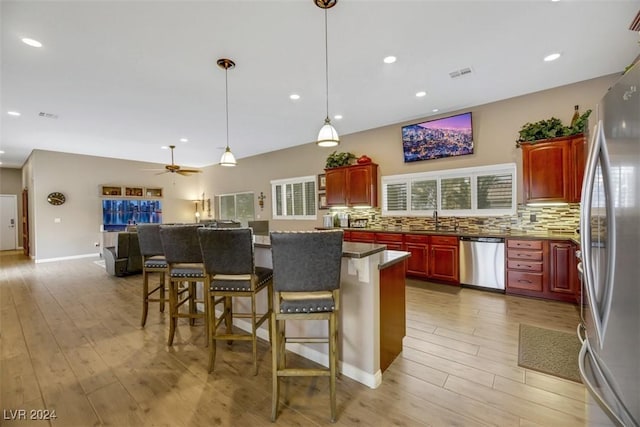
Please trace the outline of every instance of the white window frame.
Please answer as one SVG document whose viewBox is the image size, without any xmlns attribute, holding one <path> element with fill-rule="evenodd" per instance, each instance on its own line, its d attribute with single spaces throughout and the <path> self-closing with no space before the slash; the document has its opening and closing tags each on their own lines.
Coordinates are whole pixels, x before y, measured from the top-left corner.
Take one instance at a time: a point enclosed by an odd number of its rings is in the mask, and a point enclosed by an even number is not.
<svg viewBox="0 0 640 427">
<path fill-rule="evenodd" d="M 280 220 L 317 220 L 318 198 L 316 176 L 312 175 L 313 176 L 307 176 L 283 179 L 275 180 L 271 180 L 270 182 L 272 189 L 272 218 Z M 309 182 L 313 183 L 313 199 L 315 203 L 315 209 L 313 210 L 313 214 L 305 215 L 287 215 L 287 207 L 284 187 L 287 185 L 302 184 L 303 191 L 305 191 L 305 184 Z M 276 189 L 278 186 L 282 186 L 282 214 L 278 215 L 277 212 L 277 207 Z M 303 206 L 303 211 L 307 211 L 306 206 Z M 306 199 L 303 195 L 303 204 Z"/>
<path fill-rule="evenodd" d="M 437 210 L 440 215 L 447 216 L 490 216 L 515 215 L 517 210 L 517 179 L 515 162 L 493 165 L 445 170 L 439 171 L 383 176 L 381 177 L 382 191 L 382 216 L 432 216 L 435 210 L 411 210 L 411 182 L 419 180 L 437 180 Z M 503 209 L 477 209 L 477 177 L 493 174 L 511 174 L 512 179 L 511 208 Z M 471 209 L 441 209 L 442 201 L 441 180 L 446 178 L 471 177 Z M 387 185 L 405 183 L 407 188 L 406 210 L 398 211 L 387 211 Z"/>
</svg>

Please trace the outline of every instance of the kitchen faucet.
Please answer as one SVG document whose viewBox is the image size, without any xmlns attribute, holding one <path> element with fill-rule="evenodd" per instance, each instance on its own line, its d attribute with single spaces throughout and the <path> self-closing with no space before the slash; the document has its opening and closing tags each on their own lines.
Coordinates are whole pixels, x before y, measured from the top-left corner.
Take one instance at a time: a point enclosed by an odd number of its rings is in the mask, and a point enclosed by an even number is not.
<svg viewBox="0 0 640 427">
<path fill-rule="evenodd" d="M 433 212 L 433 217 L 435 220 L 435 229 L 437 230 L 439 229 L 439 225 L 438 214 L 437 209 L 434 209 Z"/>
</svg>

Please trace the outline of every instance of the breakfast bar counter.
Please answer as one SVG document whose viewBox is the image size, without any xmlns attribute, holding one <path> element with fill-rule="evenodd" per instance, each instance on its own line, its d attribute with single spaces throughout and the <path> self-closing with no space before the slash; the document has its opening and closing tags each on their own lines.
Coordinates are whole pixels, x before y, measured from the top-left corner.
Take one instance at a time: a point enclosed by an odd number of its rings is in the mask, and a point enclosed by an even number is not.
<svg viewBox="0 0 640 427">
<path fill-rule="evenodd" d="M 341 272 L 341 278 L 339 368 L 342 374 L 372 388 L 378 387 L 382 380 L 382 373 L 402 350 L 402 340 L 405 334 L 405 294 L 404 261 L 411 255 L 406 251 L 388 251 L 383 244 L 344 242 Z M 327 344 L 288 344 L 287 349 L 328 367 Z M 289 334 L 302 336 L 327 335 L 326 322 L 318 321 L 307 321 L 299 322 L 289 321 L 287 327 Z M 272 268 L 272 263 L 269 236 L 255 236 L 255 257 L 256 265 Z M 263 338 L 268 340 L 268 333 L 265 325 L 258 333 Z M 236 326 L 246 329 L 248 325 L 243 325 L 240 320 Z M 267 304 L 264 300 L 258 304 Z"/>
</svg>

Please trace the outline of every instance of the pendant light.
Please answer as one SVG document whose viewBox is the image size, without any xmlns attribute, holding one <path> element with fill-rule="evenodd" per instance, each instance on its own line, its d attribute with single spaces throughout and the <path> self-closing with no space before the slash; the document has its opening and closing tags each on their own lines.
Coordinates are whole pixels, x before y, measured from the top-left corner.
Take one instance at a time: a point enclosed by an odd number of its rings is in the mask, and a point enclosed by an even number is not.
<svg viewBox="0 0 640 427">
<path fill-rule="evenodd" d="M 333 147 L 339 145 L 339 137 L 337 131 L 331 124 L 329 117 L 329 83 L 328 60 L 328 41 L 327 18 L 327 10 L 337 4 L 337 0 L 314 0 L 315 4 L 322 9 L 324 9 L 325 17 L 325 65 L 326 87 L 326 117 L 323 125 L 319 132 L 316 144 L 321 147 Z"/>
<path fill-rule="evenodd" d="M 230 149 L 229 144 L 229 124 L 228 101 L 228 77 L 227 79 L 228 69 L 235 68 L 235 63 L 229 59 L 223 58 L 217 60 L 217 65 L 225 70 L 225 100 L 226 122 L 226 146 L 225 151 L 222 156 L 220 161 L 220 165 L 230 167 L 237 165 L 236 159 Z"/>
</svg>

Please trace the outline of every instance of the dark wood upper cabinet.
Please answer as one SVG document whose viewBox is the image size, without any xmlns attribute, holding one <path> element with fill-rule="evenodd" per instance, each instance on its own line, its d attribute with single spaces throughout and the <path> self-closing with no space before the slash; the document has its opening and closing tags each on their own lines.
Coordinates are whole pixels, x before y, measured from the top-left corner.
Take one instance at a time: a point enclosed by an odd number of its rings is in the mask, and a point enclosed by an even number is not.
<svg viewBox="0 0 640 427">
<path fill-rule="evenodd" d="M 366 206 L 377 207 L 377 171 L 378 165 L 370 162 L 370 164 L 339 167 L 329 169 L 325 169 L 326 177 L 326 190 L 327 204 L 330 206 Z"/>
<path fill-rule="evenodd" d="M 586 158 L 586 140 L 584 134 L 556 138 L 543 141 L 522 142 L 524 203 L 563 202 L 572 203 L 580 201 L 582 181 Z"/>
<path fill-rule="evenodd" d="M 338 168 L 327 169 L 325 170 L 326 184 L 326 188 L 327 206 L 346 206 L 347 202 L 346 189 L 346 169 L 343 167 L 336 167 Z"/>
</svg>

